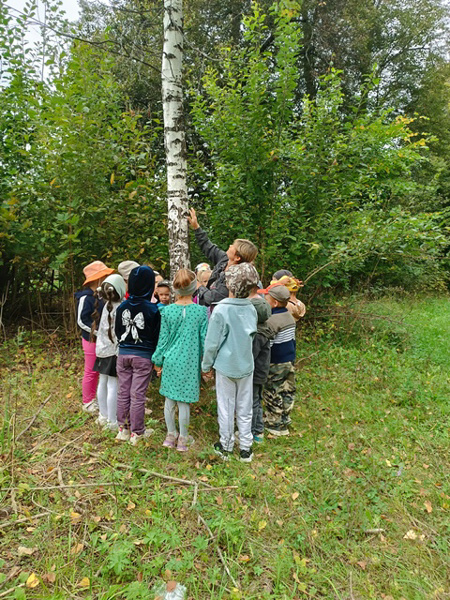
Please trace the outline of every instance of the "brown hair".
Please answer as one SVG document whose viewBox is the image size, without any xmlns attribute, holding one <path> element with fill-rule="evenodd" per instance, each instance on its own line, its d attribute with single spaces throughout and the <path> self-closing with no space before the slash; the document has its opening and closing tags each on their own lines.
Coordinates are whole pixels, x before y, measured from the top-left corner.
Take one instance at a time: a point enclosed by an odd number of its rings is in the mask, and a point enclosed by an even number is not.
<svg viewBox="0 0 450 600">
<path fill-rule="evenodd" d="M 94 305 L 94 309 L 91 314 L 92 322 L 89 341 L 92 342 L 96 342 L 96 334 L 98 327 L 100 319 L 100 314 L 98 309 L 99 303 L 99 293 L 97 288 L 94 292 L 94 296 L 95 300 Z"/>
<path fill-rule="evenodd" d="M 247 262 L 251 263 L 256 258 L 258 251 L 257 247 L 250 241 L 245 239 L 236 239 L 233 243 L 234 247 L 235 245 L 237 255 L 241 258 L 241 262 Z"/>
<path fill-rule="evenodd" d="M 114 287 L 110 284 L 105 284 L 105 286 L 102 286 L 102 296 L 107 302 L 105 307 L 108 313 L 108 336 L 109 340 L 113 343 L 115 342 L 112 332 L 113 323 L 111 314 L 114 307 L 112 303 L 116 303 L 120 301 L 120 297 L 118 293 Z"/>
<path fill-rule="evenodd" d="M 194 272 L 188 269 L 183 268 L 178 270 L 174 277 L 173 284 L 174 289 L 180 289 L 189 286 L 196 277 Z"/>
</svg>

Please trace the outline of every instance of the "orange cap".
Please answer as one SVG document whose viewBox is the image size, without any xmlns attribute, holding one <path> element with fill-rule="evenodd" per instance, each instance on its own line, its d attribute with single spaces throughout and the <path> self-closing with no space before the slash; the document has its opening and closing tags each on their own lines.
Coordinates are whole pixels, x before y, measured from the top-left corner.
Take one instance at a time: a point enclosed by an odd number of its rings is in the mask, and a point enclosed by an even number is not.
<svg viewBox="0 0 450 600">
<path fill-rule="evenodd" d="M 87 285 L 87 284 L 114 273 L 114 269 L 109 268 L 101 261 L 94 261 L 87 266 L 82 270 L 85 276 L 85 280 L 83 285 Z"/>
</svg>

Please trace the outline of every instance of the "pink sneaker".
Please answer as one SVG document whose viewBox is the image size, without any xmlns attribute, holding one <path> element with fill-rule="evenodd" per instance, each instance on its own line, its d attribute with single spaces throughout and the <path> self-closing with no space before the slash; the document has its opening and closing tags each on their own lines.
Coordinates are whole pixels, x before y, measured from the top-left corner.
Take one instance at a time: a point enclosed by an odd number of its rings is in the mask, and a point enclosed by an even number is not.
<svg viewBox="0 0 450 600">
<path fill-rule="evenodd" d="M 178 435 L 172 434 L 173 433 L 168 433 L 164 442 L 163 441 L 163 446 L 166 447 L 171 448 L 175 448 L 178 440 Z"/>
<path fill-rule="evenodd" d="M 182 452 L 186 452 L 188 451 L 190 446 L 194 443 L 194 438 L 191 436 L 185 437 L 179 436 L 178 441 L 177 447 L 177 451 Z"/>
</svg>

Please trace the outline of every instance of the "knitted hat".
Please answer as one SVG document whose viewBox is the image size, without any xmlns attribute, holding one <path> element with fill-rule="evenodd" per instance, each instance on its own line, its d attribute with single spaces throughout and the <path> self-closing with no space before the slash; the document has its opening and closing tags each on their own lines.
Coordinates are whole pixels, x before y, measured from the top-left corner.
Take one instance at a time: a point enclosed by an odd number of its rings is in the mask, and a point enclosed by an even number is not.
<svg viewBox="0 0 450 600">
<path fill-rule="evenodd" d="M 276 282 L 264 289 L 258 290 L 258 294 L 268 294 L 278 301 L 283 302 L 287 302 L 290 297 L 290 293 L 286 286 L 281 282 Z"/>
<path fill-rule="evenodd" d="M 281 283 L 286 287 L 287 287 L 290 292 L 295 293 L 304 285 L 303 282 L 294 277 L 284 276 L 283 276 L 278 280 L 273 280 L 272 279 L 271 284 L 276 283 Z"/>
<path fill-rule="evenodd" d="M 127 261 L 124 261 L 119 264 L 117 269 L 119 273 L 123 278 L 123 279 L 127 281 L 129 277 L 131 270 L 135 268 L 136 267 L 140 266 L 137 262 L 129 260 L 125 260 Z"/>
<path fill-rule="evenodd" d="M 246 298 L 252 289 L 257 286 L 259 278 L 258 274 L 254 266 L 250 263 L 238 263 L 240 264 L 231 265 L 225 272 L 225 280 L 227 288 L 233 293 L 236 298 Z"/>
<path fill-rule="evenodd" d="M 118 274 L 112 274 L 107 277 L 104 281 L 102 285 L 109 284 L 115 289 L 119 296 L 120 300 L 122 300 L 126 293 L 126 285 L 124 280 L 122 276 Z"/>
<path fill-rule="evenodd" d="M 115 271 L 109 268 L 101 261 L 94 261 L 86 266 L 83 271 L 85 278 L 83 285 L 87 285 L 87 284 L 95 281 L 111 274 Z"/>
</svg>

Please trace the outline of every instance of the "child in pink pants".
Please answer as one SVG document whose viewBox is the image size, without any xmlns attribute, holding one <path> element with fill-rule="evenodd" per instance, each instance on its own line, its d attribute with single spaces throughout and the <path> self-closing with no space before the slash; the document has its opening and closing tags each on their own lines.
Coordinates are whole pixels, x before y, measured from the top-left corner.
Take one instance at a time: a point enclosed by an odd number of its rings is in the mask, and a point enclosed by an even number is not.
<svg viewBox="0 0 450 600">
<path fill-rule="evenodd" d="M 81 330 L 82 336 L 82 345 L 85 359 L 84 372 L 82 383 L 83 410 L 90 413 L 96 413 L 98 409 L 96 398 L 96 393 L 99 374 L 93 371 L 93 367 L 96 359 L 96 349 L 95 338 L 98 325 L 103 307 L 103 301 L 98 298 L 96 291 L 106 277 L 115 271 L 109 268 L 102 261 L 95 261 L 87 265 L 83 270 L 86 279 L 83 284 L 84 289 L 74 294 L 77 302 L 77 323 Z"/>
</svg>

